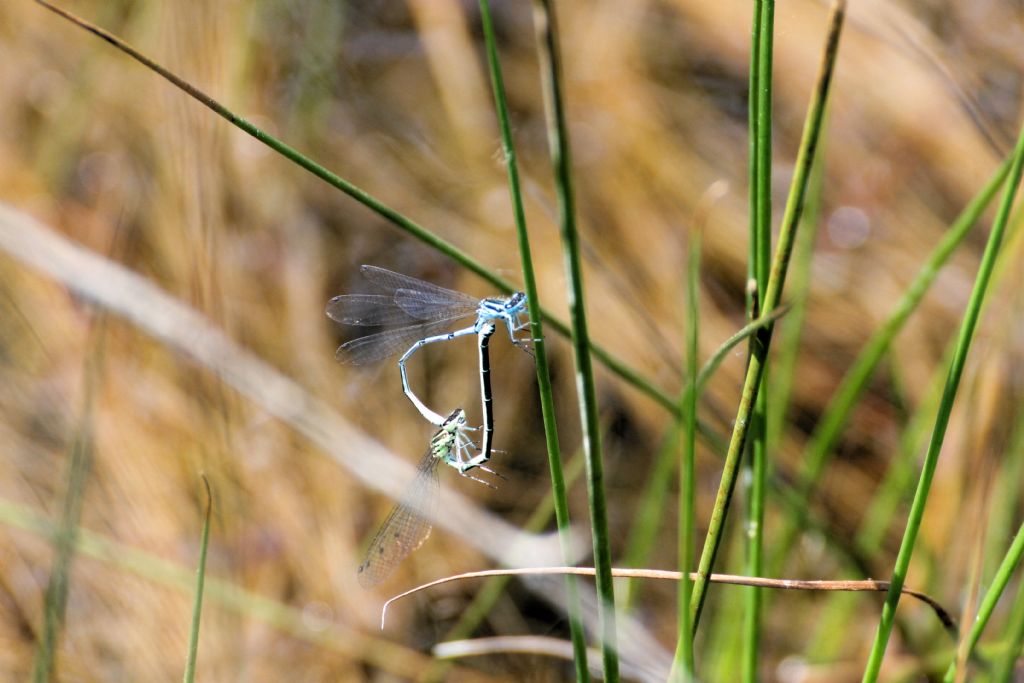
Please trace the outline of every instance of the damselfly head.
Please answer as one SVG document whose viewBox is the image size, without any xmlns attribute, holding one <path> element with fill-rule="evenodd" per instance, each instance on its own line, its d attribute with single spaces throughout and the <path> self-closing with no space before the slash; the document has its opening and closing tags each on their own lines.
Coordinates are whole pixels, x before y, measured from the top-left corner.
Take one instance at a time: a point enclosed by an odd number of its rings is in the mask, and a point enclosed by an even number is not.
<svg viewBox="0 0 1024 683">
<path fill-rule="evenodd" d="M 509 297 L 505 304 L 506 310 L 510 312 L 519 312 L 524 308 L 527 302 L 526 296 L 524 292 L 516 292 L 511 296 Z"/>
</svg>

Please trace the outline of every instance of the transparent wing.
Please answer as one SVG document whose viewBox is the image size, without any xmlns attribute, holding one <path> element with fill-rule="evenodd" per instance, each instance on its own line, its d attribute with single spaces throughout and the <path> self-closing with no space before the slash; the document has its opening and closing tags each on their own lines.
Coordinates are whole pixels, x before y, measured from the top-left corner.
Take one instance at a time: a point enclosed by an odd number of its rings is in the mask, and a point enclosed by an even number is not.
<svg viewBox="0 0 1024 683">
<path fill-rule="evenodd" d="M 405 275 L 374 266 L 368 265 L 363 265 L 360 270 L 366 279 L 388 293 L 396 294 L 403 289 L 403 297 L 418 298 L 426 302 L 430 302 L 436 306 L 459 307 L 475 309 L 480 300 L 467 294 L 453 290 L 448 289 Z"/>
<path fill-rule="evenodd" d="M 361 326 L 393 326 L 397 325 L 406 326 L 419 324 L 416 319 L 397 305 L 393 296 L 376 294 L 351 294 L 336 296 L 330 300 L 325 310 L 328 317 L 340 323 Z"/>
<path fill-rule="evenodd" d="M 451 320 L 444 319 L 387 330 L 355 339 L 338 346 L 335 357 L 339 362 L 358 365 L 371 364 L 387 358 L 407 349 L 416 341 L 439 333 L 451 324 Z"/>
<path fill-rule="evenodd" d="M 398 289 L 394 294 L 394 303 L 404 312 L 412 318 L 423 320 L 456 319 L 476 314 L 480 301 L 467 295 L 461 295 L 466 298 L 458 300 L 440 297 L 428 292 L 421 292 L 408 289 Z"/>
<path fill-rule="evenodd" d="M 371 540 L 364 558 L 357 571 L 359 583 L 364 587 L 369 588 L 385 580 L 406 557 L 421 546 L 429 536 L 432 528 L 427 516 L 435 508 L 439 486 L 437 471 L 440 461 L 429 448 L 421 461 L 415 478 L 401 500 L 391 512 Z"/>
</svg>

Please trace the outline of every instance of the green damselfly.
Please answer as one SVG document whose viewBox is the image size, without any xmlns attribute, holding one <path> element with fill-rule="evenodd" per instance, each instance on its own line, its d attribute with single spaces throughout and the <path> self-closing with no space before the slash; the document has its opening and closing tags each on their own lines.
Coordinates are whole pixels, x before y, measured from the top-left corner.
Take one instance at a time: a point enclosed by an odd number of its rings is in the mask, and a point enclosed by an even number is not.
<svg viewBox="0 0 1024 683">
<path fill-rule="evenodd" d="M 435 507 L 439 488 L 437 468 L 443 462 L 452 466 L 465 476 L 490 486 L 487 482 L 467 474 L 466 470 L 476 467 L 493 474 L 497 474 L 481 464 L 467 465 L 473 444 L 465 433 L 467 429 L 465 411 L 459 408 L 444 419 L 439 429 L 432 437 L 428 448 L 421 459 L 415 477 L 398 504 L 393 509 L 370 541 L 366 554 L 358 569 L 358 581 L 365 587 L 371 587 L 385 580 L 406 557 L 421 546 L 429 536 L 431 529 L 430 518 Z"/>
</svg>

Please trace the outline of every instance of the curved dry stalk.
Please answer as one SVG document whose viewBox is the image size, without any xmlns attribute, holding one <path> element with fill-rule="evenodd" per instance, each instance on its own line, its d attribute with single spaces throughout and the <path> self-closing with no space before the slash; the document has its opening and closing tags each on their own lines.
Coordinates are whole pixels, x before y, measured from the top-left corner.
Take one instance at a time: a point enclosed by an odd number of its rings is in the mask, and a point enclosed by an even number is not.
<svg viewBox="0 0 1024 683">
<path fill-rule="evenodd" d="M 711 573 L 707 579 L 713 583 L 787 590 L 858 592 L 888 592 L 891 582 L 871 579 L 857 580 L 820 580 L 780 579 Z M 381 626 L 383 630 L 388 608 L 392 603 L 418 592 L 443 584 L 466 579 L 499 576 L 575 575 L 584 576 L 595 576 L 595 569 L 590 567 L 551 566 L 485 570 L 453 575 L 429 582 L 400 593 L 387 600 L 382 607 Z M 922 592 L 903 587 L 902 594 L 916 599 L 931 607 L 947 632 L 955 638 L 957 634 L 956 620 L 937 600 Z M 650 569 L 612 568 L 612 576 L 616 578 L 641 578 L 678 581 L 682 580 L 683 574 L 677 571 Z M 689 577 L 694 580 L 698 572 L 689 572 Z"/>
</svg>

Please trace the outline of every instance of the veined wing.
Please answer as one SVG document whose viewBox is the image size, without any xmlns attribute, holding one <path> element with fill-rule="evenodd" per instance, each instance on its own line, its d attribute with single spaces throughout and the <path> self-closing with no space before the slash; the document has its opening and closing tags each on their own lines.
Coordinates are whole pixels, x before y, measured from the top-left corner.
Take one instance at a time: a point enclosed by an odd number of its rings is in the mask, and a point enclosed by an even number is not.
<svg viewBox="0 0 1024 683">
<path fill-rule="evenodd" d="M 417 319 L 407 313 L 395 303 L 393 296 L 376 294 L 349 294 L 336 296 L 329 301 L 325 311 L 328 317 L 340 323 L 361 326 L 401 326 L 418 325 Z"/>
<path fill-rule="evenodd" d="M 413 318 L 421 320 L 427 320 L 456 319 L 476 314 L 479 304 L 479 300 L 466 295 L 460 300 L 440 297 L 428 292 L 421 292 L 403 288 L 395 291 L 394 302 L 400 309 Z"/>
<path fill-rule="evenodd" d="M 388 293 L 396 294 L 401 290 L 405 290 L 403 297 L 417 297 L 424 301 L 428 301 L 438 306 L 445 305 L 449 307 L 454 307 L 458 306 L 475 308 L 478 303 L 479 299 L 458 291 L 447 289 L 421 280 L 372 265 L 363 265 L 360 270 L 366 279 Z"/>
<path fill-rule="evenodd" d="M 369 588 L 385 580 L 406 557 L 421 546 L 429 536 L 432 527 L 428 519 L 436 504 L 439 485 L 437 471 L 439 461 L 432 449 L 428 449 L 420 462 L 416 476 L 401 500 L 390 513 L 371 540 L 364 558 L 358 569 L 358 581 L 364 587 Z"/>
<path fill-rule="evenodd" d="M 452 323 L 450 319 L 435 320 L 387 330 L 355 339 L 347 342 L 338 347 L 335 357 L 339 362 L 358 365 L 372 364 L 406 350 L 417 340 L 440 333 Z"/>
</svg>

